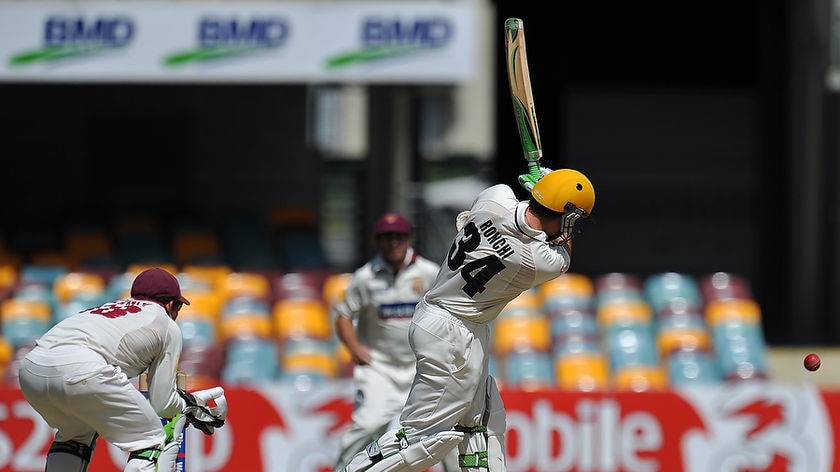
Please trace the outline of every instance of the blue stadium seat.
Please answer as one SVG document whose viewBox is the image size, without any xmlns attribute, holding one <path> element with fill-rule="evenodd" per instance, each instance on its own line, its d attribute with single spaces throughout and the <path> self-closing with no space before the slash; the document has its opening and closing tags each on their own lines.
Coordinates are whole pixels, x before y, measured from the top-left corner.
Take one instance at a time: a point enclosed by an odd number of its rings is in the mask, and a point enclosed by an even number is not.
<svg viewBox="0 0 840 472">
<path fill-rule="evenodd" d="M 556 383 L 554 372 L 553 357 L 545 351 L 520 349 L 511 351 L 504 355 L 502 362 L 504 366 L 504 378 L 502 382 L 504 386 L 529 391 L 543 390 L 553 388 Z"/>
<path fill-rule="evenodd" d="M 627 323 L 618 322 L 606 327 L 602 334 L 603 343 L 610 363 L 610 371 L 616 371 L 626 366 L 653 366 L 659 364 L 659 357 L 656 340 L 655 327 L 650 323 L 626 322 Z"/>
<path fill-rule="evenodd" d="M 656 316 L 669 305 L 675 303 L 697 309 L 702 309 L 703 303 L 703 298 L 697 281 L 690 275 L 674 272 L 666 272 L 649 276 L 644 283 L 644 294 L 653 311 Z"/>
<path fill-rule="evenodd" d="M 182 319 L 179 317 L 176 321 L 181 331 L 184 346 L 199 345 L 212 345 L 217 342 L 216 327 L 212 320 L 205 318 L 195 317 Z"/>
<path fill-rule="evenodd" d="M 221 378 L 224 383 L 232 385 L 253 384 L 262 384 L 276 381 L 278 374 L 278 351 L 277 346 L 273 340 L 256 337 L 248 338 L 234 338 L 226 343 L 226 361 L 222 369 Z"/>
<path fill-rule="evenodd" d="M 715 384 L 724 381 L 722 372 L 716 358 L 709 350 L 699 349 L 685 349 L 673 351 L 665 357 L 665 361 L 670 385 L 674 387 L 702 384 Z"/>
<path fill-rule="evenodd" d="M 724 377 L 728 380 L 743 380 L 756 378 L 761 379 L 767 378 L 768 372 L 767 359 L 767 348 L 760 324 L 742 322 L 734 320 L 719 323 L 712 327 L 712 335 L 713 343 Z"/>
</svg>

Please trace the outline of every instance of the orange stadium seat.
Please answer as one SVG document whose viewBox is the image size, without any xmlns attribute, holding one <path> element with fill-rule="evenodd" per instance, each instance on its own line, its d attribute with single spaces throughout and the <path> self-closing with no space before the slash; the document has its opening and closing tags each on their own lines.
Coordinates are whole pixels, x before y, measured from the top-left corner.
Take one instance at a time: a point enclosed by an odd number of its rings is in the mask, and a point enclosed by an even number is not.
<svg viewBox="0 0 840 472">
<path fill-rule="evenodd" d="M 0 262 L 0 302 L 10 295 L 11 291 L 18 281 L 18 269 L 16 265 L 9 263 Z"/>
<path fill-rule="evenodd" d="M 331 338 L 333 334 L 330 316 L 324 304 L 319 298 L 314 300 L 300 299 L 289 299 L 276 301 L 272 308 L 272 317 L 275 336 L 282 341 L 297 338 L 313 338 L 326 340 Z"/>
<path fill-rule="evenodd" d="M 723 322 L 732 321 L 736 321 L 754 324 L 761 324 L 761 310 L 759 304 L 753 299 L 740 298 L 715 299 L 706 304 L 705 315 L 707 324 L 712 327 Z"/>
<path fill-rule="evenodd" d="M 608 362 L 604 353 L 597 352 L 572 354 L 555 357 L 555 368 L 557 383 L 559 389 L 581 391 L 595 391 L 604 390 L 609 387 L 609 373 Z"/>
<path fill-rule="evenodd" d="M 558 296 L 571 296 L 585 298 L 590 298 L 594 296 L 594 285 L 591 279 L 587 276 L 580 274 L 568 272 L 558 277 L 538 286 L 539 293 L 544 300 L 551 297 Z"/>
<path fill-rule="evenodd" d="M 14 356 L 14 347 L 11 341 L 1 336 L 0 337 L 0 384 L 2 384 L 7 375 L 7 371 L 11 363 Z"/>
<path fill-rule="evenodd" d="M 352 278 L 353 274 L 348 272 L 342 272 L 329 275 L 324 279 L 322 291 L 324 302 L 330 307 L 344 299 L 346 290 Z"/>
<path fill-rule="evenodd" d="M 220 317 L 222 308 L 225 301 L 224 297 L 217 292 L 206 290 L 186 290 L 182 289 L 182 295 L 190 301 L 190 305 L 184 305 L 179 312 L 179 318 L 199 318 L 212 320 L 215 324 Z"/>
<path fill-rule="evenodd" d="M 249 314 L 229 317 L 224 317 L 218 322 L 220 339 L 223 343 L 235 338 L 252 337 L 267 338 L 271 338 L 272 332 L 271 319 L 267 316 Z"/>
<path fill-rule="evenodd" d="M 224 277 L 221 281 L 220 288 L 227 298 L 231 299 L 243 296 L 260 298 L 266 302 L 270 302 L 272 298 L 272 289 L 271 284 L 266 276 L 260 273 L 246 272 L 231 272 Z"/>
<path fill-rule="evenodd" d="M 596 314 L 598 323 L 603 329 L 617 323 L 631 322 L 638 323 L 649 323 L 653 322 L 653 312 L 649 305 L 641 298 L 636 300 L 620 301 L 615 301 L 598 306 Z"/>
<path fill-rule="evenodd" d="M 646 366 L 636 366 L 627 366 L 618 370 L 613 373 L 613 387 L 618 391 L 646 392 L 647 391 L 666 391 L 669 385 L 666 369 L 658 365 Z"/>
<path fill-rule="evenodd" d="M 289 340 L 283 344 L 280 356 L 280 369 L 279 376 L 281 380 L 294 382 L 297 386 L 305 389 L 311 387 L 311 384 L 326 380 L 337 378 L 339 373 L 339 367 L 333 343 L 329 340 L 311 339 L 298 338 Z"/>
<path fill-rule="evenodd" d="M 57 303 L 64 303 L 69 301 L 79 295 L 101 295 L 105 293 L 106 288 L 106 284 L 102 277 L 96 274 L 81 272 L 70 272 L 57 277 L 53 284 L 53 289 Z"/>
<path fill-rule="evenodd" d="M 0 317 L 4 322 L 16 318 L 33 318 L 47 323 L 51 322 L 52 314 L 52 305 L 45 299 L 12 297 L 0 303 Z"/>
<path fill-rule="evenodd" d="M 46 300 L 32 299 L 20 299 L 12 297 L 4 301 L 0 305 L 0 332 L 12 345 L 14 349 L 18 349 L 29 346 L 52 326 L 52 306 Z"/>
<path fill-rule="evenodd" d="M 659 353 L 662 358 L 668 356 L 671 352 L 679 350 L 694 350 L 696 349 L 709 350 L 712 346 L 710 333 L 703 327 L 660 327 L 656 334 Z"/>
<path fill-rule="evenodd" d="M 542 305 L 542 301 L 536 289 L 531 289 L 523 292 L 518 296 L 509 302 L 502 310 L 499 317 L 516 316 L 543 316 Z"/>
<path fill-rule="evenodd" d="M 232 267 L 226 263 L 206 264 L 196 264 L 190 263 L 182 266 L 181 271 L 186 274 L 210 280 L 213 290 L 221 290 L 225 283 L 225 280 L 233 271 Z"/>
<path fill-rule="evenodd" d="M 512 351 L 519 349 L 531 349 L 543 351 L 549 351 L 551 347 L 551 330 L 549 318 L 543 316 L 511 316 L 497 318 L 493 323 L 493 353 L 503 356 Z"/>
</svg>

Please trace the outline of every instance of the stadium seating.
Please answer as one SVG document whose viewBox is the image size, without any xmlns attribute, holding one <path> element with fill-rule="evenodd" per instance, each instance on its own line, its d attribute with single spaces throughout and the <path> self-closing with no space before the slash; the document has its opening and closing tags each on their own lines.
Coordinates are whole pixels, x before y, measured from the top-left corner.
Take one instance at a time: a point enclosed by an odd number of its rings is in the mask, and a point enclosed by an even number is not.
<svg viewBox="0 0 840 472">
<path fill-rule="evenodd" d="M 753 299 L 727 298 L 714 300 L 707 304 L 705 310 L 706 320 L 712 335 L 712 342 L 725 379 L 732 380 L 767 379 L 768 371 L 766 363 L 767 349 L 763 334 L 760 306 Z"/>
<path fill-rule="evenodd" d="M 88 296 L 97 296 L 105 294 L 106 285 L 105 281 L 99 275 L 85 272 L 68 272 L 57 277 L 54 281 L 52 287 L 56 300 L 59 304 L 67 302 L 81 295 Z"/>
<path fill-rule="evenodd" d="M 613 377 L 612 386 L 617 391 L 630 391 L 635 392 L 658 391 L 665 391 L 669 386 L 668 381 L 667 372 L 661 365 L 631 365 L 623 366 L 613 372 Z"/>
<path fill-rule="evenodd" d="M 265 275 L 259 273 L 231 272 L 219 280 L 219 291 L 223 293 L 226 298 L 231 299 L 239 297 L 248 297 L 257 298 L 269 304 L 272 300 L 273 296 L 271 284 Z"/>
<path fill-rule="evenodd" d="M 279 380 L 296 382 L 297 388 L 313 388 L 320 380 L 351 377 L 353 366 L 350 354 L 334 335 L 332 306 L 342 298 L 353 273 L 336 271 L 326 264 L 315 228 L 315 215 L 308 209 L 284 208 L 265 219 L 239 212 L 216 229 L 186 221 L 166 226 L 141 216 L 115 221 L 110 229 L 94 222 L 65 228 L 62 249 L 60 237 L 30 228 L 13 234 L 13 241 L 26 247 L 24 252 L 0 237 L 0 304 L 12 299 L 47 307 L 48 317 L 4 315 L 1 343 L 23 349 L 52 324 L 86 308 L 127 296 L 136 273 L 150 267 L 160 266 L 176 275 L 191 305 L 182 308 L 177 321 L 184 339 L 183 367 L 195 381 L 211 382 L 226 377 L 232 382 Z M 535 390 L 548 387 L 586 391 L 605 389 L 637 391 L 767 377 L 766 347 L 761 329 L 761 313 L 747 281 L 735 273 L 719 272 L 697 278 L 681 272 L 655 273 L 645 277 L 615 271 L 594 277 L 571 272 L 533 288 L 508 304 L 493 324 L 490 364 L 502 387 Z M 235 365 L 229 360 L 246 357 L 245 352 L 263 352 L 263 359 Z"/>
<path fill-rule="evenodd" d="M 277 380 L 278 374 L 278 351 L 276 343 L 270 339 L 258 337 L 231 338 L 225 345 L 226 352 L 225 361 L 221 373 L 221 379 L 225 384 L 234 385 L 265 384 Z"/>
<path fill-rule="evenodd" d="M 554 388 L 556 383 L 552 357 L 550 353 L 542 350 L 532 349 L 516 349 L 506 353 L 500 360 L 504 387 L 510 387 L 528 391 L 544 390 Z"/>
<path fill-rule="evenodd" d="M 743 299 L 750 299 L 754 297 L 749 283 L 741 276 L 726 272 L 716 272 L 702 277 L 700 281 L 700 289 L 705 301 L 710 302 L 714 300 L 719 300 L 732 298 Z"/>
<path fill-rule="evenodd" d="M 602 352 L 585 352 L 559 356 L 555 357 L 555 369 L 558 388 L 565 390 L 586 391 L 586 392 L 606 390 L 610 387 L 610 374 L 606 355 Z"/>
<path fill-rule="evenodd" d="M 0 329 L 4 338 L 10 342 L 14 350 L 29 346 L 52 326 L 52 306 L 48 301 L 41 299 L 32 299 L 12 297 L 0 303 Z"/>
<path fill-rule="evenodd" d="M 692 276 L 675 272 L 666 272 L 652 275 L 645 279 L 644 290 L 645 297 L 656 317 L 669 305 L 675 303 L 701 309 L 703 305 L 703 298 L 699 287 L 696 281 Z"/>
<path fill-rule="evenodd" d="M 293 385 L 300 390 L 310 390 L 321 382 L 338 378 L 339 367 L 335 352 L 334 342 L 328 339 L 304 338 L 291 338 L 282 343 L 280 358 L 280 365 L 279 380 Z"/>
<path fill-rule="evenodd" d="M 274 335 L 282 342 L 290 339 L 301 338 L 313 338 L 321 340 L 330 340 L 333 335 L 332 325 L 330 316 L 324 304 L 319 297 L 318 299 L 282 299 L 275 302 L 272 308 L 272 322 Z"/>
<path fill-rule="evenodd" d="M 718 384 L 724 381 L 720 365 L 711 351 L 703 349 L 680 349 L 669 352 L 664 358 L 669 384 L 673 387 L 679 387 L 689 385 L 710 385 Z"/>
</svg>

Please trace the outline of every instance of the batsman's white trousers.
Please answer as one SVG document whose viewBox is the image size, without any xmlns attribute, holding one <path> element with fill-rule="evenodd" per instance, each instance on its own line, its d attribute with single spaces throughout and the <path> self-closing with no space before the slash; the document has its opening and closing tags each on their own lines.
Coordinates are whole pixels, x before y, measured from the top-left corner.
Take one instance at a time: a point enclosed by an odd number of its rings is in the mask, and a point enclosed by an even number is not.
<svg viewBox="0 0 840 472">
<path fill-rule="evenodd" d="M 402 367 L 375 360 L 366 366 L 355 366 L 353 376 L 356 395 L 364 398 L 356 398 L 357 403 L 351 415 L 351 424 L 341 437 L 341 449 L 334 471 L 341 471 L 355 454 L 395 425 L 406 399 L 415 370 L 413 365 Z M 388 368 L 391 372 L 381 372 Z"/>
</svg>

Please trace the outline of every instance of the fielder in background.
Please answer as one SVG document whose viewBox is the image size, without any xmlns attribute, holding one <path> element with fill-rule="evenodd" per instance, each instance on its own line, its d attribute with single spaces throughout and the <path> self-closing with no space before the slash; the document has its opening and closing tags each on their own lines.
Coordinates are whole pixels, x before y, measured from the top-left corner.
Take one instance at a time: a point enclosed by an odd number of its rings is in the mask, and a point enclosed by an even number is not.
<svg viewBox="0 0 840 472">
<path fill-rule="evenodd" d="M 415 373 L 415 357 L 408 343 L 408 330 L 416 305 L 430 287 L 440 268 L 437 264 L 417 254 L 412 246 L 413 225 L 403 215 L 388 212 L 377 221 L 374 234 L 378 254 L 354 272 L 342 301 L 334 307 L 336 335 L 351 353 L 354 364 L 353 376 L 355 389 L 355 401 L 350 424 L 341 437 L 341 449 L 334 471 L 341 471 L 353 456 L 395 424 L 404 404 Z M 449 456 L 450 466 L 444 468 L 449 472 L 458 471 L 456 453 Z"/>
<path fill-rule="evenodd" d="M 46 459 L 46 472 L 67 471 L 84 472 L 92 457 L 98 436 L 130 454 L 124 471 L 141 472 L 174 471 L 182 429 L 189 423 L 208 434 L 224 424 L 228 407 L 221 387 L 189 393 L 176 387 L 176 372 L 182 348 L 181 330 L 175 322 L 181 307 L 190 302 L 182 296 L 177 278 L 159 267 L 142 271 L 133 281 L 129 298 L 85 310 L 61 321 L 40 338 L 21 363 L 19 377 L 21 392 L 31 405 L 56 432 Z M 149 383 L 147 399 L 130 380 L 147 371 Z M 172 419 L 168 424 L 162 426 L 161 418 Z"/>
<path fill-rule="evenodd" d="M 594 187 L 586 176 L 573 169 L 550 170 L 543 167 L 536 183 L 521 178 L 520 183 L 531 194 L 528 201 L 518 201 L 511 187 L 501 184 L 489 187 L 479 194 L 469 210 L 459 214 L 456 223 L 457 233 L 434 284 L 418 305 L 409 329 L 409 339 L 416 358 L 416 373 L 397 428 L 389 431 L 355 455 L 345 470 L 349 472 L 422 471 L 439 461 L 454 448 L 458 447 L 460 465 L 463 470 L 506 471 L 504 435 L 506 428 L 506 414 L 496 383 L 488 371 L 488 351 L 491 338 L 490 324 L 507 304 L 526 290 L 557 277 L 567 271 L 570 264 L 571 238 L 579 219 L 588 217 L 593 210 L 595 199 Z"/>
</svg>

